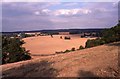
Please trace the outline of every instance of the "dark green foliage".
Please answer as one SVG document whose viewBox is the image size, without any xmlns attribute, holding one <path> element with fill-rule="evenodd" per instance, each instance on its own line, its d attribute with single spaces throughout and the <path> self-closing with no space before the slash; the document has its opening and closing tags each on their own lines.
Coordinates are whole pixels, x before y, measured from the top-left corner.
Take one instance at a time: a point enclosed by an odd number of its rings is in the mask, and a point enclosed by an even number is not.
<svg viewBox="0 0 120 79">
<path fill-rule="evenodd" d="M 64 51 L 56 52 L 54 53 L 58 54 L 62 53 L 66 53 L 70 52 L 75 51 L 75 48 L 71 48 L 71 50 L 68 50 L 68 49 Z"/>
<path fill-rule="evenodd" d="M 104 30 L 102 33 L 102 40 L 103 40 L 107 43 L 115 42 L 120 41 L 120 23 L 117 24 L 117 25 L 109 29 Z"/>
<path fill-rule="evenodd" d="M 79 48 L 79 50 L 80 50 L 85 48 L 81 45 Z"/>
<path fill-rule="evenodd" d="M 29 34 L 21 33 L 21 37 L 23 38 L 35 36 L 35 35 L 30 34 L 32 35 Z"/>
<path fill-rule="evenodd" d="M 85 48 L 88 48 L 96 46 L 105 44 L 105 41 L 99 38 L 95 39 L 89 40 L 87 40 Z"/>
<path fill-rule="evenodd" d="M 64 39 L 66 40 L 70 40 L 72 38 L 65 36 Z"/>
<path fill-rule="evenodd" d="M 61 51 L 59 52 L 54 52 L 57 54 L 63 53 L 65 52 Z"/>
<path fill-rule="evenodd" d="M 26 49 L 22 47 L 22 43 L 23 45 L 24 43 L 25 42 L 17 38 L 11 38 L 3 36 L 2 39 L 2 64 L 15 62 L 29 59 L 31 58 L 28 52 L 29 51 L 24 50 Z"/>
<path fill-rule="evenodd" d="M 72 48 L 71 51 L 75 51 L 75 48 Z"/>
<path fill-rule="evenodd" d="M 24 35 L 25 39 L 27 37 L 31 37 L 36 35 L 32 35 L 26 34 Z"/>
<path fill-rule="evenodd" d="M 64 53 L 71 52 L 71 50 L 68 50 L 68 49 L 64 51 Z"/>
<path fill-rule="evenodd" d="M 120 41 L 120 20 L 119 23 L 115 26 L 109 29 L 104 29 L 106 30 L 102 31 L 102 37 L 100 38 L 95 39 L 91 40 L 87 40 L 85 48 L 86 47 L 87 48 L 96 46 L 109 43 L 114 42 Z"/>
</svg>

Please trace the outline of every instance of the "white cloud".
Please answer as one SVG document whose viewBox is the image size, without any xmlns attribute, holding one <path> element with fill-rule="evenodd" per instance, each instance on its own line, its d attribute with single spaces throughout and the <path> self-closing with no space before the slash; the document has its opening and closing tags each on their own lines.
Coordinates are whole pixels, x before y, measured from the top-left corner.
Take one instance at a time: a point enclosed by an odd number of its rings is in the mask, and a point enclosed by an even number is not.
<svg viewBox="0 0 120 79">
<path fill-rule="evenodd" d="M 92 12 L 91 10 L 87 9 L 60 9 L 58 10 L 57 10 L 53 13 L 57 16 L 62 15 L 70 15 L 83 14 L 88 14 Z"/>
<path fill-rule="evenodd" d="M 49 14 L 50 10 L 48 9 L 43 9 L 42 12 L 45 13 Z"/>
<path fill-rule="evenodd" d="M 72 12 L 70 10 L 64 9 L 59 9 L 61 10 L 56 10 L 55 13 L 55 15 L 68 15 Z"/>
<path fill-rule="evenodd" d="M 40 15 L 40 12 L 39 11 L 35 11 L 34 14 L 36 15 Z"/>
<path fill-rule="evenodd" d="M 84 14 L 88 14 L 92 12 L 91 10 L 87 9 L 83 10 L 81 10 Z"/>
<path fill-rule="evenodd" d="M 77 9 L 60 9 L 56 10 L 44 9 L 37 11 L 34 12 L 35 15 L 48 14 L 46 15 L 57 16 L 62 16 L 60 15 L 68 16 L 77 15 L 88 14 L 92 12 L 91 10 L 87 9 L 79 9 L 75 8 Z"/>
</svg>

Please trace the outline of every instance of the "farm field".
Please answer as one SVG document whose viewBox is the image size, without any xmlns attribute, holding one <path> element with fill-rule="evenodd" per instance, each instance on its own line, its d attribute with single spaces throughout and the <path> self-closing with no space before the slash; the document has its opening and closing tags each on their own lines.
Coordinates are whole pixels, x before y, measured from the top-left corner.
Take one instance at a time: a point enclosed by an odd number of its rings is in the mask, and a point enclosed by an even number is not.
<svg viewBox="0 0 120 79">
<path fill-rule="evenodd" d="M 77 35 L 53 35 L 53 39 L 50 35 L 48 36 L 44 36 L 30 37 L 22 39 L 26 42 L 25 43 L 23 46 L 24 47 L 28 50 L 29 50 L 32 55 L 39 55 L 43 54 L 41 55 L 55 54 L 55 52 L 58 52 L 68 50 L 66 49 L 71 50 L 73 48 L 78 49 L 81 44 L 83 47 L 84 47 L 87 40 L 90 39 L 95 39 L 93 38 L 80 38 L 80 35 L 76 34 Z M 64 36 L 68 36 L 72 39 L 68 40 L 66 40 L 65 41 Z M 62 36 L 62 39 L 60 39 L 60 36 Z"/>
</svg>

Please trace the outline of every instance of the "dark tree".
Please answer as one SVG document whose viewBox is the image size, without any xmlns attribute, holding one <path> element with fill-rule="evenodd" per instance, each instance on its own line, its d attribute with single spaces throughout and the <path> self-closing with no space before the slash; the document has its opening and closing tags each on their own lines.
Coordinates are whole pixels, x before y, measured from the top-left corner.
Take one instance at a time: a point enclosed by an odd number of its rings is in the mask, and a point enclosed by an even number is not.
<svg viewBox="0 0 120 79">
<path fill-rule="evenodd" d="M 22 44 L 24 44 L 24 41 L 23 41 L 18 38 L 11 38 L 3 36 L 2 37 L 2 64 L 15 62 L 29 59 L 31 58 L 29 53 L 27 52 L 29 51 L 24 50 L 26 49 L 22 47 Z"/>
</svg>

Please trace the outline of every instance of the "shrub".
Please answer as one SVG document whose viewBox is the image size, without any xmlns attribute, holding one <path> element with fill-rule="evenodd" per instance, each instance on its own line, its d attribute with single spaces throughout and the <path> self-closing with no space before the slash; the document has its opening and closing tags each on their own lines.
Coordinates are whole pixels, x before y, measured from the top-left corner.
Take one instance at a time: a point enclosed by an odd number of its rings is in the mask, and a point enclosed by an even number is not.
<svg viewBox="0 0 120 79">
<path fill-rule="evenodd" d="M 70 40 L 72 38 L 65 36 L 64 39 L 66 40 Z"/>
<path fill-rule="evenodd" d="M 63 53 L 65 52 L 61 51 L 59 52 L 54 52 L 57 54 Z"/>
<path fill-rule="evenodd" d="M 64 51 L 64 53 L 71 52 L 71 50 L 68 50 L 68 49 Z"/>
<path fill-rule="evenodd" d="M 15 62 L 24 60 L 31 59 L 31 57 L 29 53 L 27 52 L 29 51 L 24 50 L 26 49 L 22 47 L 22 43 L 23 45 L 24 43 L 25 42 L 17 38 L 13 38 L 5 37 L 3 35 L 2 40 L 2 64 Z"/>
<path fill-rule="evenodd" d="M 71 51 L 75 51 L 75 48 L 72 48 Z"/>
<path fill-rule="evenodd" d="M 79 48 L 79 50 L 80 50 L 85 48 L 81 45 Z"/>
<path fill-rule="evenodd" d="M 96 46 L 105 44 L 105 41 L 103 39 L 97 38 L 98 39 L 87 40 L 85 48 L 88 48 Z"/>
</svg>

